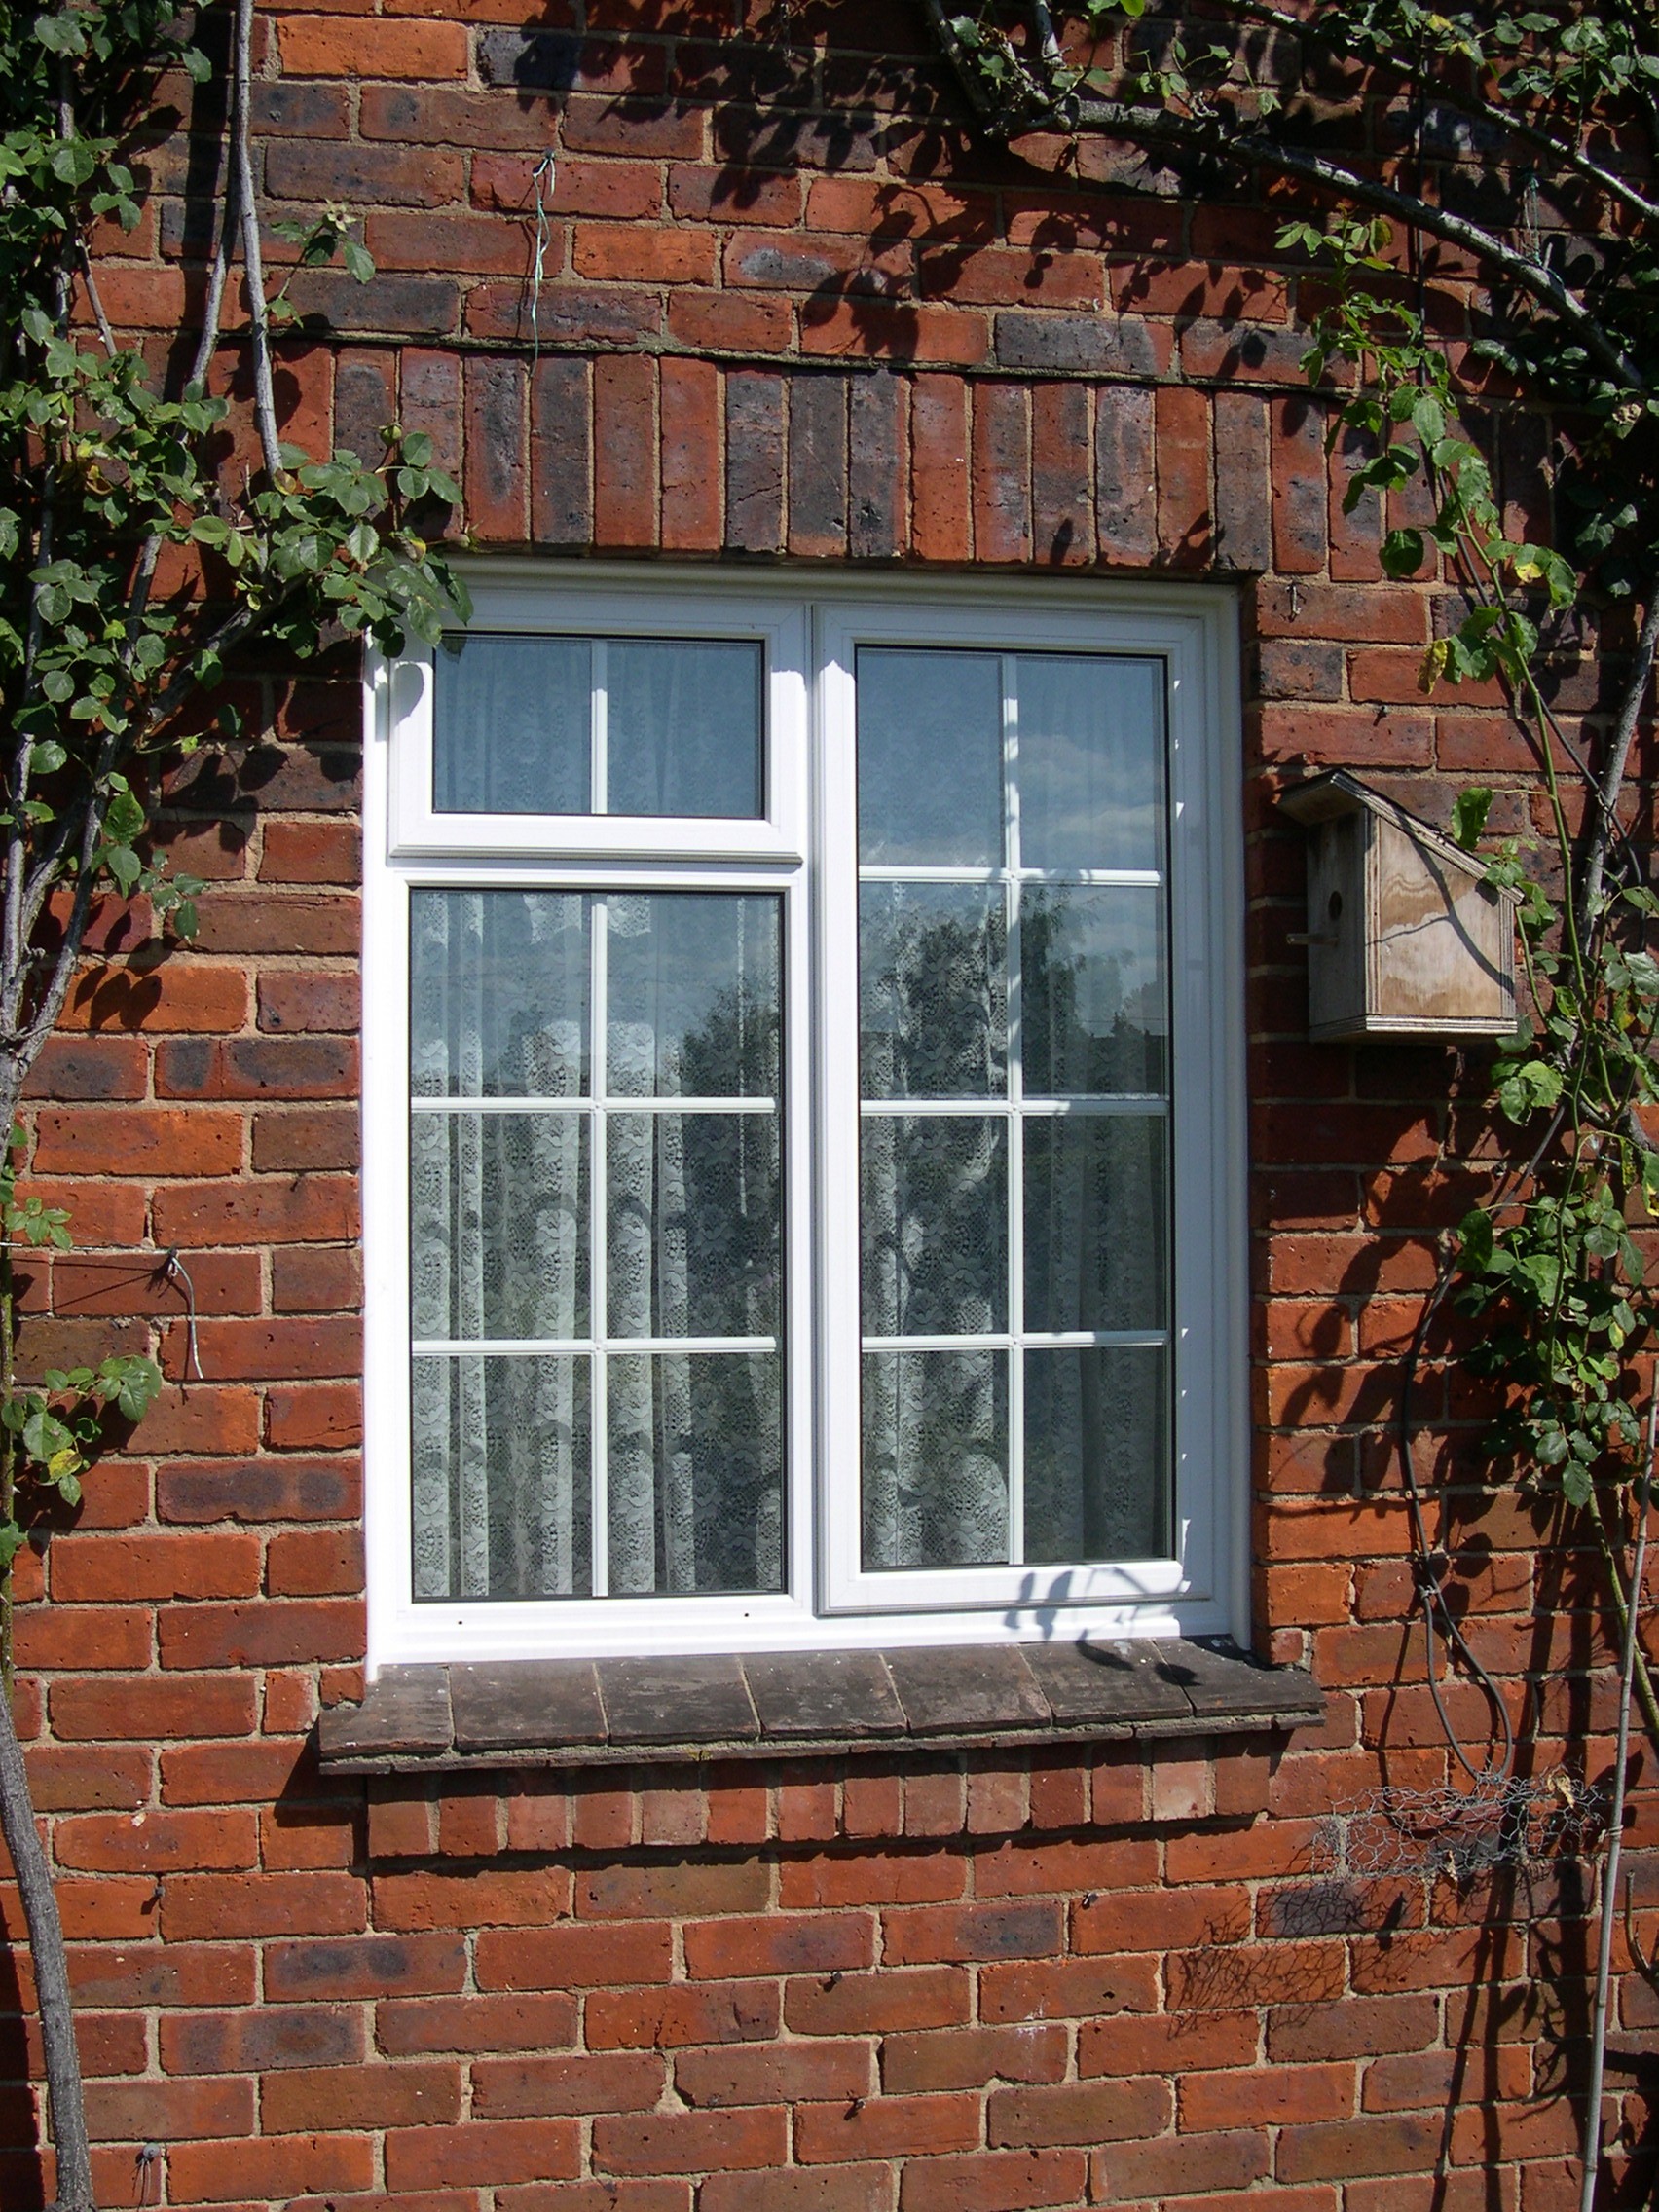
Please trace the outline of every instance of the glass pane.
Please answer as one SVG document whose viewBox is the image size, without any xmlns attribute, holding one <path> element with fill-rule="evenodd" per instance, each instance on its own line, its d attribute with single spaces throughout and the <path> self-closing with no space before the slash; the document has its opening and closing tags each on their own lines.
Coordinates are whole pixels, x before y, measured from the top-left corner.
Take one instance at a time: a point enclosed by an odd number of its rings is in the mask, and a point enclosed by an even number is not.
<svg viewBox="0 0 1659 2212">
<path fill-rule="evenodd" d="M 608 1117 L 608 1331 L 613 1336 L 770 1336 L 779 1330 L 781 1260 L 780 1144 L 777 1119 L 770 1114 L 616 1114 Z"/>
<path fill-rule="evenodd" d="M 1006 909 L 1001 886 L 873 882 L 860 886 L 860 1008 L 862 1090 L 866 1097 L 967 1097 L 1003 1095 L 1007 1087 Z"/>
<path fill-rule="evenodd" d="M 1024 1353 L 1025 1560 L 1032 1564 L 1087 1563 L 1166 1557 L 1170 1548 L 1168 1496 L 1169 1413 L 1165 1351 L 1160 1346 L 1031 1350 Z"/>
<path fill-rule="evenodd" d="M 411 1121 L 411 1273 L 413 1333 L 417 1339 L 537 1338 L 569 1340 L 588 1333 L 588 1129 L 583 1113 L 416 1114 Z"/>
<path fill-rule="evenodd" d="M 865 648 L 857 656 L 860 858 L 864 864 L 996 866 L 1003 865 L 1002 723 L 1000 660 L 997 654 L 963 651 Z"/>
<path fill-rule="evenodd" d="M 412 1374 L 414 1595 L 417 1600 L 478 1598 L 522 1600 L 591 1594 L 589 1360 L 572 1356 L 415 1358 Z"/>
<path fill-rule="evenodd" d="M 782 907 L 776 898 L 671 893 L 608 897 L 607 903 L 608 991 L 608 1088 L 612 1095 L 775 1096 L 779 1090 Z"/>
<path fill-rule="evenodd" d="M 587 814 L 591 806 L 591 652 L 588 641 L 557 638 L 472 635 L 446 640 L 434 654 L 434 808 L 441 813 Z"/>
<path fill-rule="evenodd" d="M 762 813 L 760 646 L 743 642 L 608 640 L 607 811 L 611 814 L 702 817 L 755 817 Z"/>
<path fill-rule="evenodd" d="M 1164 1121 L 1160 1117 L 1073 1114 L 1056 1117 L 1030 1116 L 1024 1124 L 1024 1247 L 1025 1327 L 1038 1333 L 1159 1329 L 1164 1326 L 1168 1239 Z"/>
<path fill-rule="evenodd" d="M 1027 867 L 1063 872 L 1095 868 L 1161 868 L 1163 848 L 1164 752 L 1161 662 L 1094 656 L 1022 655 L 1016 658 L 1021 864 Z"/>
<path fill-rule="evenodd" d="M 1163 900 L 1161 890 L 1028 887 L 1021 893 L 1021 1038 L 1024 1089 L 1027 1095 L 1162 1093 L 1167 1086 L 1168 995 L 1163 946 Z"/>
<path fill-rule="evenodd" d="M 417 1096 L 581 1096 L 588 1084 L 589 903 L 579 895 L 508 891 L 414 890 L 411 894 L 411 1047 L 413 1090 Z"/>
<path fill-rule="evenodd" d="M 866 1116 L 861 1130 L 862 1318 L 866 1335 L 893 1336 L 981 1334 L 1007 1327 L 1007 1206 L 1006 1125 L 1002 1117 Z"/>
<path fill-rule="evenodd" d="M 1008 1560 L 1008 1353 L 987 1347 L 974 1350 L 866 1353 L 863 1360 L 863 1559 L 866 1570 L 1003 1563 Z"/>
<path fill-rule="evenodd" d="M 608 1542 L 609 1585 L 613 1594 L 776 1591 L 783 1587 L 783 1464 L 779 1355 L 768 1353 L 612 1356 L 608 1363 Z"/>
</svg>

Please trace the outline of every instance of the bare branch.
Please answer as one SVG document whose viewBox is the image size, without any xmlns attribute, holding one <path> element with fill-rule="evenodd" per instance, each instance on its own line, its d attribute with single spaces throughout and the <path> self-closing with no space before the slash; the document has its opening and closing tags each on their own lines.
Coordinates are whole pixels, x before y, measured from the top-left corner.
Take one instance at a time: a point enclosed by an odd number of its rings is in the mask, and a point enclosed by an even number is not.
<svg viewBox="0 0 1659 2212">
<path fill-rule="evenodd" d="M 1184 147 L 1221 161 L 1276 171 L 1425 231 L 1462 248 L 1546 305 L 1569 326 L 1604 370 L 1630 392 L 1646 396 L 1650 388 L 1638 363 L 1607 334 L 1590 309 L 1552 271 L 1491 232 L 1435 203 L 1397 190 L 1319 154 L 1276 140 L 1258 127 L 1231 131 L 1219 120 L 1176 115 L 1163 108 L 1130 106 L 1115 101 L 1089 100 L 1077 103 L 1074 127 L 1141 143 Z"/>
<path fill-rule="evenodd" d="M 1431 97 L 1473 119 L 1487 121 L 1523 143 L 1550 154 L 1644 222 L 1659 222 L 1659 204 L 1574 146 L 1512 111 L 1465 92 L 1444 72 L 1435 81 Z M 1299 17 L 1265 0 L 1226 0 L 1238 13 L 1304 42 L 1310 39 L 1335 55 L 1351 56 L 1356 50 L 1324 28 L 1331 14 Z M 1375 56 L 1380 64 L 1387 65 L 1389 55 Z"/>
<path fill-rule="evenodd" d="M 118 350 L 116 339 L 102 303 L 90 254 L 84 239 L 77 241 L 84 282 L 96 326 L 107 356 L 113 358 Z"/>
<path fill-rule="evenodd" d="M 1592 781 L 1600 808 L 1599 819 L 1586 853 L 1580 899 L 1580 933 L 1584 935 L 1602 892 L 1613 822 L 1642 702 L 1645 697 L 1659 644 L 1659 580 L 1658 576 L 1649 583 L 1647 607 L 1601 777 Z"/>
<path fill-rule="evenodd" d="M 251 37 L 255 0 L 237 0 L 234 71 L 236 93 L 231 130 L 233 159 L 238 182 L 245 282 L 251 334 L 255 413 L 266 472 L 275 477 L 282 468 L 274 396 L 269 316 L 264 282 L 257 202 L 254 190 L 250 150 Z"/>
</svg>

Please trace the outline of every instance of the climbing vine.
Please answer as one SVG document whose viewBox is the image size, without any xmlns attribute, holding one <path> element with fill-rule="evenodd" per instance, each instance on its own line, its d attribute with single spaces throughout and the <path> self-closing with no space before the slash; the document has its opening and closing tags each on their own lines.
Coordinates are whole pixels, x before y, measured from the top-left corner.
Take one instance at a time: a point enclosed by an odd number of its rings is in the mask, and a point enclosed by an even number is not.
<svg viewBox="0 0 1659 2212">
<path fill-rule="evenodd" d="M 1419 1595 L 1431 1634 L 1479 1670 L 1451 1614 L 1413 1472 L 1413 1388 L 1436 1314 L 1449 1300 L 1476 1323 L 1463 1357 L 1499 1401 L 1484 1448 L 1526 1491 L 1589 1526 L 1619 1633 L 1623 1696 L 1606 1863 L 1581 2191 L 1588 2207 L 1600 2163 L 1600 2100 L 1629 1699 L 1659 1754 L 1659 1704 L 1639 1632 L 1654 1428 L 1659 1285 L 1643 1260 L 1643 1229 L 1659 1215 L 1659 913 L 1649 850 L 1634 841 L 1633 747 L 1649 707 L 1659 612 L 1659 21 L 1639 0 L 1436 9 L 1415 0 L 1331 0 L 1300 12 L 1254 0 L 1161 12 L 1139 0 L 981 0 L 963 10 L 920 2 L 982 132 L 1062 169 L 1089 136 L 1142 150 L 1154 181 L 1197 195 L 1254 185 L 1282 211 L 1276 237 L 1309 339 L 1305 367 L 1335 446 L 1361 457 L 1347 479 L 1346 507 L 1375 513 L 1383 574 L 1439 583 L 1441 625 L 1420 671 L 1421 690 L 1494 683 L 1536 761 L 1544 807 L 1537 834 L 1486 838 L 1494 793 L 1471 788 L 1456 802 L 1455 831 L 1516 903 L 1527 987 L 1520 1027 L 1492 1062 L 1490 1103 L 1505 1143 L 1489 1196 L 1440 1235 L 1441 1270 L 1401 1379 L 1400 1462 L 1419 1542 Z M 1545 431 L 1548 523 L 1516 530 L 1493 463 L 1529 424 Z M 1596 662 L 1603 691 L 1595 717 L 1575 731 L 1554 705 L 1562 668 L 1582 654 Z M 1513 1738 L 1494 1684 L 1494 1744 L 1481 1766 L 1452 1738 L 1472 1786 L 1503 1774 Z"/>
<path fill-rule="evenodd" d="M 244 732 L 220 688 L 237 652 L 254 645 L 302 660 L 341 635 L 398 650 L 409 633 L 430 641 L 465 602 L 439 544 L 458 489 L 434 464 L 430 440 L 387 424 L 377 455 L 312 454 L 282 438 L 276 399 L 272 332 L 296 319 L 286 287 L 267 285 L 250 145 L 253 0 L 209 0 L 190 18 L 167 0 L 55 0 L 0 13 L 0 1125 L 11 1136 L 0 1150 L 0 1657 L 10 1689 L 10 1574 L 16 1551 L 75 1503 L 110 1422 L 139 1419 L 162 1382 L 149 1356 L 129 1354 L 19 1379 L 16 1271 L 19 1250 L 71 1248 L 68 1215 L 18 1192 L 27 1147 L 22 1087 L 63 1009 L 97 904 L 118 901 L 181 941 L 195 934 L 197 882 L 170 867 L 155 825 L 166 767 L 203 741 L 236 745 Z M 169 372 L 118 335 L 99 294 L 95 241 L 101 227 L 136 228 L 148 193 L 139 148 L 160 122 L 166 86 L 183 81 L 206 117 L 223 117 L 203 282 Z M 94 2201 L 60 1930 L 9 1708 L 0 1694 L 0 1819 L 24 1899 L 41 2010 L 59 2206 L 81 2212 Z M 342 209 L 323 208 L 309 225 L 276 229 L 296 268 L 338 258 L 361 281 L 374 267 Z M 226 305 L 240 288 L 243 337 L 220 338 Z"/>
</svg>

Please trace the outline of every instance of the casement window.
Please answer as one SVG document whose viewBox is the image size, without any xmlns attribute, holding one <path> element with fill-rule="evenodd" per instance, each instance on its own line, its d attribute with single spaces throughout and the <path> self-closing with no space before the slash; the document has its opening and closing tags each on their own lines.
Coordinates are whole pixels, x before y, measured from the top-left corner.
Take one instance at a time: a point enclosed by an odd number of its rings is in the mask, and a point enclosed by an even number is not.
<svg viewBox="0 0 1659 2212">
<path fill-rule="evenodd" d="M 468 631 L 370 674 L 364 1039 L 371 1661 L 773 1647 L 1241 1627 L 1240 821 L 1230 603 L 1221 595 L 1055 581 L 917 589 L 903 576 L 830 587 L 799 575 L 478 569 Z"/>
</svg>

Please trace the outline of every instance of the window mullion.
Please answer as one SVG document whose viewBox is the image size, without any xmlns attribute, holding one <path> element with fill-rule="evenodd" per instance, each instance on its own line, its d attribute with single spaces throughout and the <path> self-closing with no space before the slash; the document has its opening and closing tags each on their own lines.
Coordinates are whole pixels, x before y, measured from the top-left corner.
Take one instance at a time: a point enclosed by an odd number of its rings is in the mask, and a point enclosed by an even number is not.
<svg viewBox="0 0 1659 2212">
<path fill-rule="evenodd" d="M 1021 866 L 1018 783 L 1018 711 L 1016 662 L 1013 655 L 1001 655 L 1006 884 L 1007 1007 L 1007 1078 L 1010 1107 L 1007 1124 L 1008 1225 L 1007 1310 L 1012 1342 L 1009 1353 L 1009 1564 L 1023 1564 L 1024 1492 L 1023 1359 L 1020 1346 L 1023 1328 L 1023 1177 L 1020 903 L 1019 875 Z"/>
<path fill-rule="evenodd" d="M 608 1353 L 600 1346 L 609 1327 L 608 1280 L 608 1144 L 604 1100 L 608 1093 L 608 902 L 597 896 L 591 903 L 590 993 L 590 1086 L 592 1097 L 589 1176 L 591 1214 L 589 1278 L 590 1331 L 596 1343 L 590 1358 L 590 1520 L 591 1592 L 596 1599 L 608 1595 Z M 602 726 L 596 708 L 596 731 Z M 596 738 L 596 761 L 601 758 Z"/>
</svg>

